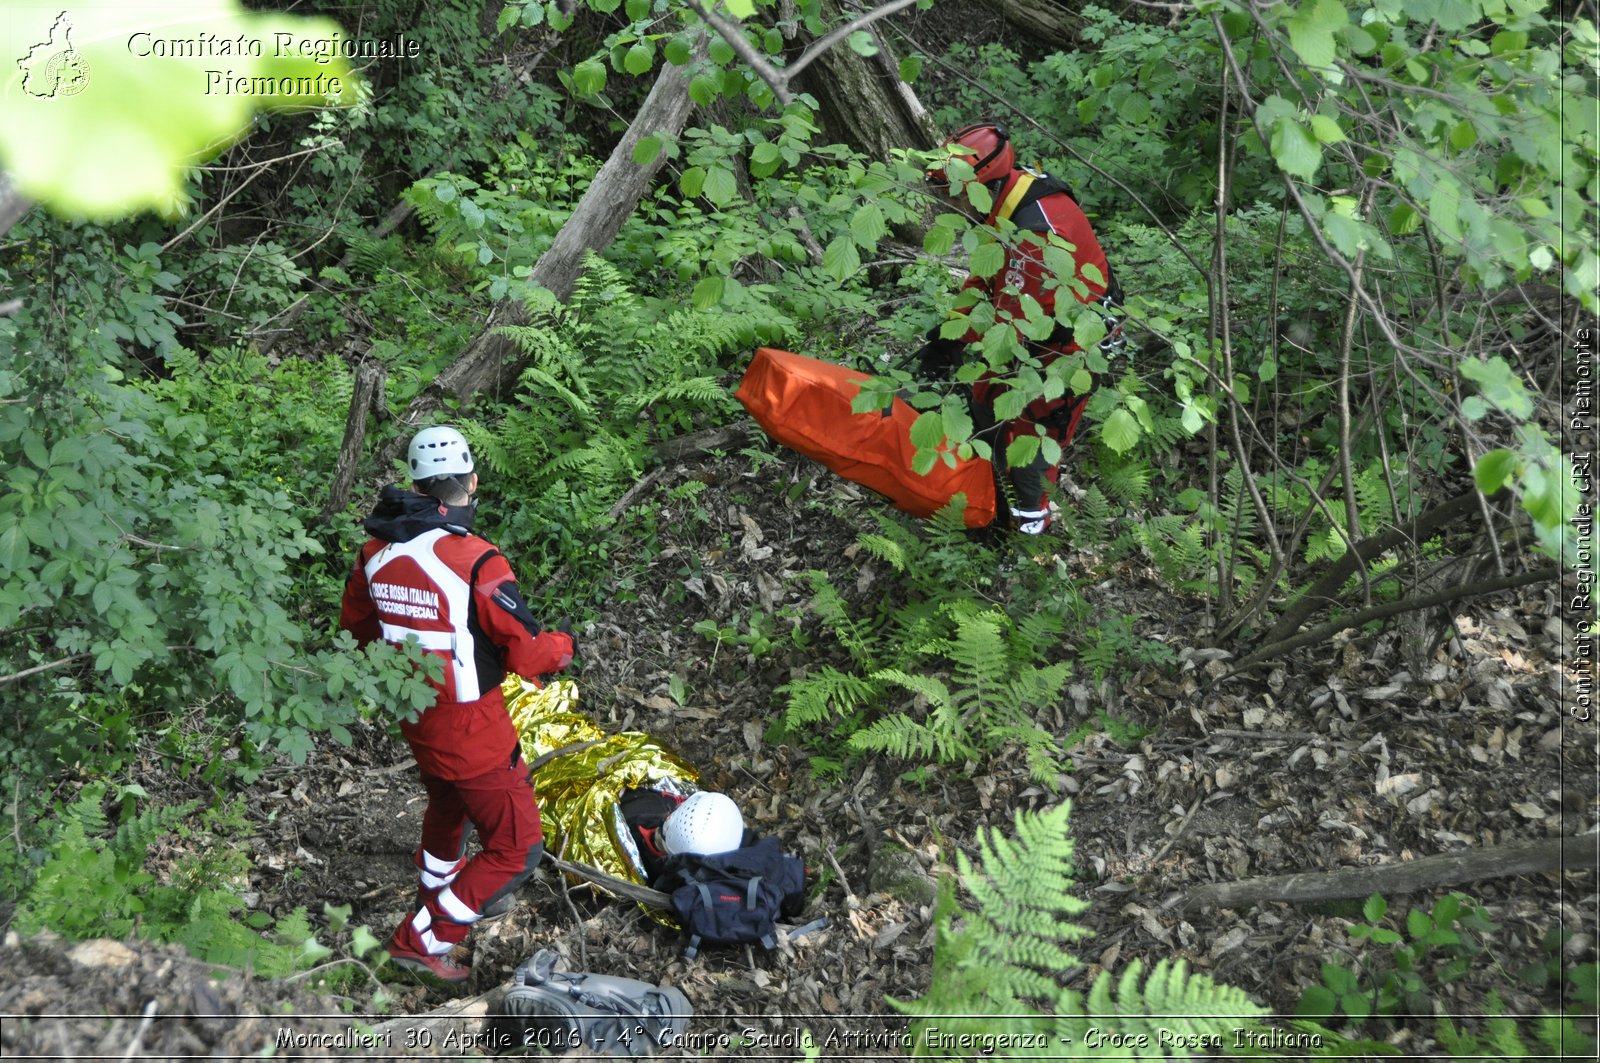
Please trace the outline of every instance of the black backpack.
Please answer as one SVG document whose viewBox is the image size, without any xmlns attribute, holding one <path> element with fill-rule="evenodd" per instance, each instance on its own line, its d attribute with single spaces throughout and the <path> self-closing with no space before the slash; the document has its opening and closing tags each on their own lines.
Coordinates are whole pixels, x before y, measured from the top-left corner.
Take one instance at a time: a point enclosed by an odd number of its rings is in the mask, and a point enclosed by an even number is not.
<svg viewBox="0 0 1600 1063">
<path fill-rule="evenodd" d="M 805 905 L 805 867 L 799 858 L 782 853 L 777 837 L 768 837 L 735 851 L 709 856 L 686 854 L 670 857 L 654 885 L 670 896 L 673 911 L 688 938 L 685 957 L 694 959 L 702 945 L 733 945 L 758 942 L 768 949 L 776 946 L 776 924 L 780 916 L 792 919 Z"/>
</svg>

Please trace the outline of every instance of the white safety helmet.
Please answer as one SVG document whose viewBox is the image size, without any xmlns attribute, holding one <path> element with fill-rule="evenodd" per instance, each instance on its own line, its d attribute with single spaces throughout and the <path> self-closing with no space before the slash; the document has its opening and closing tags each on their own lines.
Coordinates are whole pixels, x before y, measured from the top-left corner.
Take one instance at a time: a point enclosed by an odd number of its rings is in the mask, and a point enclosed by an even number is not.
<svg viewBox="0 0 1600 1063">
<path fill-rule="evenodd" d="M 413 480 L 425 481 L 438 476 L 471 474 L 474 470 L 474 463 L 467 441 L 461 433 L 452 427 L 428 427 L 418 432 L 411 441 L 408 452 L 408 461 Z"/>
<path fill-rule="evenodd" d="M 733 800 L 724 794 L 701 791 L 691 795 L 665 819 L 659 835 L 663 849 L 670 855 L 684 854 L 713 855 L 738 849 L 743 841 L 744 824 L 741 812 Z"/>
</svg>

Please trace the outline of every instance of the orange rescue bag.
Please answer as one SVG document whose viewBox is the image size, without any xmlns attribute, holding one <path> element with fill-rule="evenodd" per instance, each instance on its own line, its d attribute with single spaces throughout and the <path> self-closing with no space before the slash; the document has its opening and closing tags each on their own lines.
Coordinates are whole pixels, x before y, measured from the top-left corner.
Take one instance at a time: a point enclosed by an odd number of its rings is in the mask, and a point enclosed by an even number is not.
<svg viewBox="0 0 1600 1063">
<path fill-rule="evenodd" d="M 878 492 L 903 511 L 926 518 L 947 505 L 958 492 L 966 494 L 965 525 L 982 528 L 995 518 L 995 489 L 991 463 L 981 458 L 957 459 L 953 468 L 938 460 L 927 475 L 920 475 L 911 467 L 915 450 L 908 437 L 919 412 L 897 396 L 887 410 L 857 414 L 852 411 L 852 401 L 869 374 L 787 352 L 760 347 L 734 395 L 774 440 L 820 463 L 841 476 Z"/>
</svg>

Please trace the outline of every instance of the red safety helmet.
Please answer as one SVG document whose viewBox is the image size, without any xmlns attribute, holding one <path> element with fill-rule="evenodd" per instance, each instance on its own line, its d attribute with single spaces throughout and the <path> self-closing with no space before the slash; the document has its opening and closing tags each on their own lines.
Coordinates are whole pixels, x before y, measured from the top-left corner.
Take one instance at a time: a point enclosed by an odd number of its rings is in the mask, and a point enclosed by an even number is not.
<svg viewBox="0 0 1600 1063">
<path fill-rule="evenodd" d="M 1004 178 L 1014 169 L 1016 158 L 1014 150 L 1003 127 L 989 123 L 976 123 L 960 129 L 945 142 L 946 147 L 958 145 L 971 150 L 958 155 L 972 166 L 977 182 L 986 183 Z M 948 175 L 942 167 L 928 171 L 928 180 L 933 184 L 946 187 L 949 183 Z"/>
</svg>

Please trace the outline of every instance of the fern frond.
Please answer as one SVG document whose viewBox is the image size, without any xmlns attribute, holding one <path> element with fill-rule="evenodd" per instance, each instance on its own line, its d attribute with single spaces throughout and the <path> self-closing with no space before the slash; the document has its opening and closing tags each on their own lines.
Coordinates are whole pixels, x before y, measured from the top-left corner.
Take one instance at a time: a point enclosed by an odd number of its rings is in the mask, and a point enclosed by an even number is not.
<svg viewBox="0 0 1600 1063">
<path fill-rule="evenodd" d="M 910 570 L 911 562 L 905 545 L 884 535 L 871 533 L 859 534 L 857 541 L 872 556 L 887 563 L 898 573 L 903 574 Z"/>
<path fill-rule="evenodd" d="M 1042 656 L 1058 642 L 1066 627 L 1066 620 L 1053 612 L 1039 611 L 1030 614 L 1014 625 L 1013 642 L 1019 655 Z"/>
<path fill-rule="evenodd" d="M 1153 470 L 1147 462 L 1135 456 L 1112 460 L 1102 460 L 1099 465 L 1099 476 L 1096 483 L 1102 484 L 1106 495 L 1130 505 L 1140 505 L 1148 498 Z"/>
<path fill-rule="evenodd" d="M 822 722 L 849 715 L 859 710 L 876 697 L 880 689 L 878 685 L 856 674 L 842 672 L 830 666 L 824 666 L 818 673 L 793 680 L 777 689 L 790 697 L 784 721 L 790 726 Z"/>
<path fill-rule="evenodd" d="M 1089 906 L 1073 894 L 1073 846 L 1068 830 L 1070 803 L 1039 813 L 1017 812 L 1014 841 L 995 830 L 979 830 L 977 862 L 957 852 L 960 880 L 976 905 L 957 930 L 954 891 L 943 891 L 935 912 L 936 938 L 933 980 L 927 995 L 909 1002 L 889 1001 L 896 1009 L 914 1016 L 937 1017 L 941 1032 L 990 1039 L 983 1056 L 1039 1058 L 1036 1047 L 1008 1035 L 1044 1031 L 1049 1043 L 1084 1047 L 1088 1028 L 1115 1019 L 1118 1032 L 1126 1035 L 1117 1051 L 1133 1050 L 1135 1059 L 1187 1058 L 1203 1050 L 1225 1051 L 1233 1048 L 1238 1029 L 1259 1029 L 1264 1010 L 1242 991 L 1189 972 L 1185 963 L 1162 960 L 1146 977 L 1141 963 L 1133 962 L 1114 983 L 1110 973 L 1102 973 L 1085 996 L 1061 985 L 1078 963 L 1068 947 L 1089 933 L 1072 920 Z M 920 1044 L 932 1047 L 920 1022 L 915 1036 Z"/>
<path fill-rule="evenodd" d="M 730 401 L 728 391 L 717 377 L 699 376 L 629 393 L 623 396 L 617 404 L 625 414 L 635 415 L 642 410 L 657 403 L 677 401 L 683 401 L 702 406 L 712 406 L 725 405 Z"/>
<path fill-rule="evenodd" d="M 525 397 L 537 402 L 541 398 L 540 391 L 561 398 L 586 426 L 592 425 L 597 417 L 596 410 L 587 398 L 575 391 L 540 366 L 530 366 L 524 370 L 519 380 L 519 386 L 529 393 Z"/>
<path fill-rule="evenodd" d="M 484 464 L 497 475 L 508 477 L 514 475 L 518 464 L 506 447 L 504 439 L 511 437 L 511 433 L 497 433 L 475 422 L 465 420 L 457 426 L 467 440 L 475 459 Z"/>
</svg>

